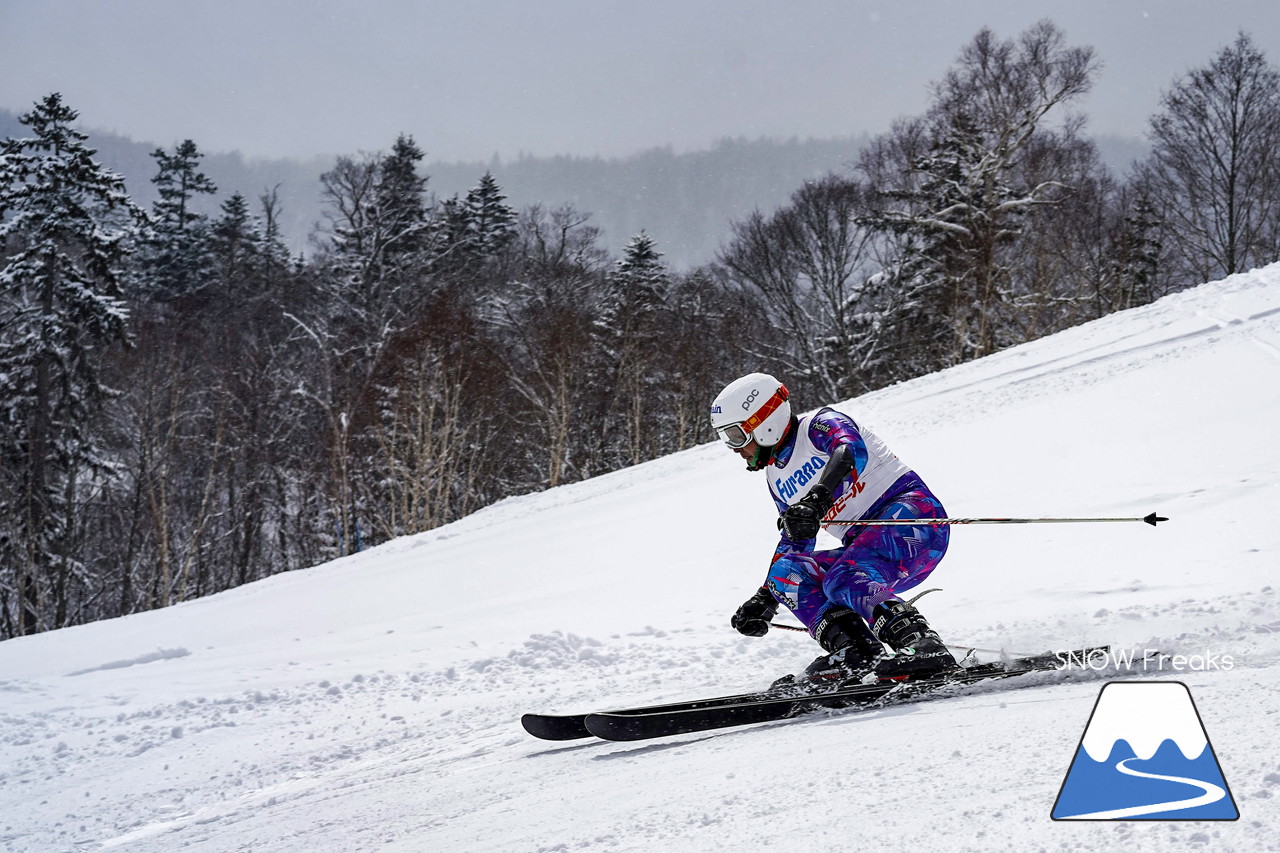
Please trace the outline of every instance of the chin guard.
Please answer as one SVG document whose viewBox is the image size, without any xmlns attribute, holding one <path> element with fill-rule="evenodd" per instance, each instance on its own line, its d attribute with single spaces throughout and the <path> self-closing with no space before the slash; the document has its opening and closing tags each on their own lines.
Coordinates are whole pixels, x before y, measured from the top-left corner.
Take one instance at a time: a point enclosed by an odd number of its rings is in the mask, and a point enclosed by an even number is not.
<svg viewBox="0 0 1280 853">
<path fill-rule="evenodd" d="M 757 450 L 747 464 L 747 470 L 752 472 L 762 470 L 767 466 L 772 456 L 773 447 L 766 448 L 757 444 Z"/>
<path fill-rule="evenodd" d="M 757 449 L 747 466 L 747 471 L 759 471 L 767 467 L 774 459 L 776 449 L 784 445 L 797 426 L 798 418 L 793 414 L 784 430 L 781 438 L 776 444 L 766 447 L 757 443 Z"/>
</svg>

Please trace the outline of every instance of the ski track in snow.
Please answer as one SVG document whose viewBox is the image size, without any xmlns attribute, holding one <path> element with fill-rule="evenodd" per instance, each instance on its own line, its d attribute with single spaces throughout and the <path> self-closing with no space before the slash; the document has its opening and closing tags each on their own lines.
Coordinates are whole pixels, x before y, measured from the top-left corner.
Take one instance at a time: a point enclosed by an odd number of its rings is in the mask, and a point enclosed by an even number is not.
<svg viewBox="0 0 1280 853">
<path fill-rule="evenodd" d="M 1280 454 L 1273 436 L 1280 400 L 1280 265 L 1194 290 L 849 403 L 938 488 L 952 514 L 1050 514 L 1060 510 L 1160 511 L 1173 519 L 1160 527 L 1117 525 L 959 530 L 920 607 L 954 644 L 1028 652 L 1108 643 L 1233 664 L 1125 675 L 1182 681 L 1190 687 L 1242 816 L 1235 823 L 1054 823 L 1048 816 L 1106 672 L 1047 673 L 972 687 L 922 703 L 810 715 L 804 719 L 634 743 L 535 741 L 518 724 L 523 711 L 571 712 L 740 692 L 804 667 L 819 650 L 803 633 L 742 638 L 726 627 L 729 614 L 759 583 L 774 536 L 765 488 L 713 445 L 548 493 L 512 498 L 446 527 L 180 607 L 0 644 L 0 849 L 21 853 L 53 851 L 609 851 L 876 847 L 880 850 L 1280 850 L 1280 751 L 1271 735 L 1280 719 L 1280 598 L 1272 520 L 1280 510 Z M 704 530 L 687 522 L 710 505 L 727 520 Z"/>
<path fill-rule="evenodd" d="M 947 717 L 956 703 L 987 726 L 1010 708 L 1054 704 L 1041 693 L 1080 696 L 1086 709 L 1106 672 L 1052 673 L 968 688 L 954 698 L 867 711 L 819 714 L 802 720 L 637 744 L 539 742 L 523 735 L 517 715 L 533 706 L 569 710 L 599 707 L 605 696 L 657 701 L 741 689 L 742 677 L 719 666 L 729 657 L 749 659 L 746 671 L 777 673 L 808 659 L 807 645 L 723 639 L 708 645 L 702 632 L 656 632 L 598 640 L 557 633 L 533 636 L 501 657 L 481 657 L 442 669 L 356 676 L 342 683 L 323 680 L 295 689 L 158 705 L 102 717 L 64 711 L 3 718 L 6 768 L 0 783 L 0 801 L 38 789 L 42 797 L 59 796 L 68 811 L 43 834 L 35 825 L 15 833 L 16 802 L 4 806 L 5 840 L 15 850 L 91 849 L 166 850 L 193 842 L 197 849 L 376 849 L 417 849 L 411 838 L 513 808 L 514 790 L 486 793 L 483 781 L 513 775 L 534 788 L 563 775 L 584 786 L 616 790 L 609 781 L 615 765 L 643 772 L 638 763 L 665 755 L 664 772 L 680 773 L 680 757 L 704 748 L 723 759 L 766 738 L 785 736 L 800 746 L 807 730 L 845 730 L 854 739 L 865 725 L 891 737 L 903 720 Z M 1139 607 L 1099 617 L 1101 635 L 1128 635 L 1140 647 L 1197 655 L 1208 645 L 1253 650 L 1233 672 L 1198 675 L 1202 683 L 1269 670 L 1280 658 L 1280 600 L 1269 591 L 1218 604 L 1189 600 L 1148 611 Z M 410 788 L 438 801 L 419 822 L 405 823 L 404 802 L 391 811 L 391 833 L 380 841 L 371 829 L 353 846 L 326 847 L 326 833 L 361 817 L 342 805 L 346 799 L 368 800 L 390 785 Z M 164 755 L 160 778 L 129 791 L 102 792 L 91 782 L 153 752 Z M 641 820 L 626 838 L 590 839 L 585 849 L 644 850 L 659 829 Z M 688 817 L 690 826 L 718 826 L 731 821 L 737 799 L 714 800 L 712 812 Z M 475 847 L 458 840 L 462 850 L 557 849 L 509 847 L 510 835 L 476 829 Z M 1159 638 L 1132 628 L 1161 622 L 1202 623 L 1203 631 Z M 976 625 L 967 636 L 972 642 L 996 644 L 1010 631 Z M 92 823 L 72 829 L 81 796 L 96 812 Z M 1067 733 L 1058 756 L 1044 759 L 1065 769 L 1076 732 Z M 1012 626 L 1013 633 L 1053 635 L 1053 626 Z M 1035 780 L 1052 797 L 1056 771 Z M 954 741 L 953 755 L 965 756 L 967 737 Z M 995 759 L 1001 750 L 975 746 L 979 756 Z M 219 770 L 203 780 L 192 773 L 195 767 Z M 752 772 L 749 761 L 731 763 L 739 774 Z M 783 766 L 768 773 L 803 772 Z"/>
</svg>

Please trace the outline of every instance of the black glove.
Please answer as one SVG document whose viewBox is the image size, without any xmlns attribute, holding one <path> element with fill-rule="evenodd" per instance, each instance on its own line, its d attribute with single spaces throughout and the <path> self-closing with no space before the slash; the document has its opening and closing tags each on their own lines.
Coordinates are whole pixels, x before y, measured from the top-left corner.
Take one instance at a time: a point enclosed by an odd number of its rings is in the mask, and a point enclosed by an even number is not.
<svg viewBox="0 0 1280 853">
<path fill-rule="evenodd" d="M 731 620 L 731 626 L 744 635 L 755 637 L 765 636 L 769 629 L 769 623 L 776 613 L 778 604 L 766 587 L 762 587 L 749 599 L 740 606 Z"/>
<path fill-rule="evenodd" d="M 816 485 L 808 494 L 794 505 L 790 506 L 779 518 L 778 526 L 792 542 L 801 542 L 816 537 L 821 527 L 821 521 L 834 505 L 831 490 L 821 483 Z"/>
</svg>

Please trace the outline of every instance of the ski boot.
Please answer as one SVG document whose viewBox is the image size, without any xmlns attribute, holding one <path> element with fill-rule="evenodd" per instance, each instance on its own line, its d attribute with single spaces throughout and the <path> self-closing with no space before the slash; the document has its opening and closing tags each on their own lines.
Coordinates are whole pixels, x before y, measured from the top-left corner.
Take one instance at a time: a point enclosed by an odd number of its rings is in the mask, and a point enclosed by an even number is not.
<svg viewBox="0 0 1280 853">
<path fill-rule="evenodd" d="M 811 632 L 827 653 L 817 658 L 799 675 L 787 675 L 774 682 L 773 688 L 792 686 L 807 690 L 816 688 L 833 689 L 851 683 L 859 683 L 861 679 L 874 671 L 877 663 L 885 657 L 884 647 L 871 631 L 862 617 L 851 609 L 835 608 L 826 613 Z"/>
<path fill-rule="evenodd" d="M 880 679 L 903 680 L 931 677 L 958 670 L 959 666 L 954 657 L 940 638 L 914 606 L 898 599 L 890 599 L 876 606 L 873 612 L 871 629 L 878 638 L 895 651 L 895 656 L 882 660 L 876 667 L 876 674 Z"/>
</svg>

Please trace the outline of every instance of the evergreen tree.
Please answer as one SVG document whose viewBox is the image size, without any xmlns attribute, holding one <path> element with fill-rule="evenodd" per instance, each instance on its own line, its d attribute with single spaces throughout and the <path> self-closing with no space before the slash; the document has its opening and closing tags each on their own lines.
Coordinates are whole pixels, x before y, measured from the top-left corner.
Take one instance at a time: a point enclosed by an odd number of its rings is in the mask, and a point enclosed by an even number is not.
<svg viewBox="0 0 1280 853">
<path fill-rule="evenodd" d="M 440 242 L 437 259 L 437 269 L 454 279 L 464 280 L 473 287 L 482 282 L 484 268 L 499 260 L 516 236 L 516 212 L 505 203 L 506 198 L 491 173 L 486 172 L 477 186 L 471 189 L 464 198 L 453 197 L 442 204 L 439 221 Z"/>
<path fill-rule="evenodd" d="M 320 404 L 329 427 L 328 496 L 332 502 L 340 549 L 352 547 L 362 534 L 358 520 L 377 508 L 367 505 L 369 495 L 376 493 L 378 472 L 370 429 L 378 419 L 379 397 L 385 392 L 387 376 L 413 346 L 414 331 L 436 292 L 431 268 L 433 223 L 426 196 L 427 179 L 416 174 L 423 155 L 410 136 L 399 136 L 390 154 L 367 155 L 359 160 L 343 157 L 321 179 L 329 205 L 332 239 L 322 260 L 324 301 L 317 316 L 306 317 L 307 334 L 319 345 L 318 361 L 304 376 L 301 386 L 315 389 L 312 398 Z"/>
<path fill-rule="evenodd" d="M 430 228 L 426 197 L 429 177 L 418 175 L 417 169 L 424 155 L 411 136 L 401 134 L 397 139 L 389 155 L 382 158 L 379 163 L 373 201 L 373 220 L 376 225 L 374 244 L 377 248 L 371 275 L 387 280 L 395 280 L 397 288 L 406 284 L 424 264 L 424 250 L 428 248 Z M 410 301 L 422 294 L 407 295 Z"/>
<path fill-rule="evenodd" d="M 277 203 L 273 192 L 262 197 L 263 216 L 253 215 L 246 197 L 236 192 L 221 207 L 222 215 L 210 225 L 210 274 L 221 322 L 231 321 L 236 325 L 235 334 L 248 334 L 251 327 L 265 338 L 272 337 L 266 330 L 275 329 L 283 333 L 279 318 L 284 306 L 279 304 L 287 278 L 289 255 L 279 235 Z M 274 305 L 271 311 L 263 310 L 267 305 Z"/>
<path fill-rule="evenodd" d="M 99 375 L 105 349 L 127 342 L 127 308 L 122 298 L 121 269 L 134 213 L 122 180 L 92 159 L 95 151 L 85 145 L 87 136 L 71 127 L 78 115 L 54 92 L 19 119 L 35 136 L 6 140 L 0 150 L 0 243 L 8 252 L 0 272 L 0 372 L 6 391 L 0 403 L 0 496 L 0 635 L 27 634 L 66 623 L 73 577 L 83 569 L 72 546 L 80 488 L 87 477 L 109 475 L 111 467 L 90 427 L 108 391 Z"/>
<path fill-rule="evenodd" d="M 378 217 L 386 233 L 386 242 L 392 252 L 404 252 L 419 248 L 427 220 L 426 195 L 429 178 L 418 174 L 417 169 L 424 156 L 412 136 L 399 135 L 389 154 L 380 161 L 375 196 Z"/>
<path fill-rule="evenodd" d="M 426 190 L 428 178 L 417 175 L 417 167 L 424 155 L 410 136 L 400 135 L 390 154 L 369 155 L 359 160 L 341 156 L 333 169 L 320 177 L 330 209 L 331 241 L 327 248 L 333 273 L 332 291 L 340 315 L 372 327 L 403 324 L 405 315 L 426 298 L 421 291 L 429 252 L 432 223 L 427 207 Z"/>
<path fill-rule="evenodd" d="M 256 228 L 246 198 L 239 193 L 234 193 L 222 206 L 222 216 L 212 224 L 210 235 L 211 252 L 221 297 L 237 304 L 250 296 L 251 280 L 260 262 L 264 240 Z"/>
<path fill-rule="evenodd" d="M 670 284 L 670 274 L 661 260 L 663 256 L 657 249 L 655 241 L 643 231 L 629 241 L 612 277 L 615 291 L 619 293 L 622 304 L 639 318 L 649 319 L 657 308 L 663 304 Z"/>
<path fill-rule="evenodd" d="M 216 193 L 216 185 L 198 169 L 201 155 L 193 141 L 188 139 L 176 146 L 173 155 L 159 148 L 150 155 L 157 161 L 158 171 L 152 181 L 157 187 L 159 198 L 153 205 L 151 233 L 148 240 L 144 264 L 146 281 L 144 287 L 152 297 L 168 302 L 197 294 L 207 285 L 210 265 L 210 233 L 208 217 L 195 210 L 197 196 Z"/>
<path fill-rule="evenodd" d="M 593 325 L 593 339 L 596 358 L 590 381 L 596 386 L 591 393 L 599 402 L 598 414 L 602 433 L 612 436 L 601 448 L 608 469 L 641 461 L 653 453 L 648 443 L 661 432 L 652 415 L 662 409 L 659 390 L 663 385 L 661 373 L 660 316 L 670 285 L 670 276 L 652 239 L 643 231 L 630 240 L 615 268 L 606 278 L 605 293 L 598 317 Z M 619 426 L 625 429 L 626 444 L 617 440 Z"/>
<path fill-rule="evenodd" d="M 1113 235 L 1109 247 L 1109 263 L 1104 287 L 1099 288 L 1099 316 L 1149 303 L 1159 297 L 1157 280 L 1161 269 L 1163 245 L 1160 234 L 1161 222 L 1153 205 L 1146 195 L 1140 193 L 1124 213 L 1120 226 Z"/>
<path fill-rule="evenodd" d="M 471 252 L 482 259 L 490 259 L 498 255 L 514 238 L 516 230 L 516 215 L 513 209 L 505 204 L 506 198 L 491 173 L 486 172 L 477 186 L 468 192 L 463 206 L 468 227 L 468 240 Z"/>
<path fill-rule="evenodd" d="M 884 293 L 910 292 L 912 297 L 901 301 L 894 313 L 924 308 L 914 319 L 915 333 L 908 337 L 916 342 L 931 341 L 946 347 L 943 364 L 956 363 L 981 354 L 994 345 L 988 323 L 997 298 L 1010 290 L 1008 271 L 999 256 L 999 244 L 1020 230 L 1024 206 L 1010 203 L 1018 196 L 1006 181 L 1007 162 L 988 155 L 981 132 L 966 114 L 954 115 L 928 154 L 911 163 L 905 187 L 885 190 L 882 195 L 894 205 L 863 220 L 867 224 L 906 238 L 902 249 L 907 253 L 892 262 Z"/>
<path fill-rule="evenodd" d="M 213 182 L 199 170 L 199 162 L 203 157 L 192 140 L 188 139 L 176 146 L 173 155 L 158 148 L 151 155 L 158 163 L 158 174 L 151 180 L 156 186 L 160 198 L 154 205 L 154 215 L 157 222 L 166 232 L 187 232 L 205 218 L 193 209 L 196 194 L 213 194 L 218 190 Z"/>
</svg>

